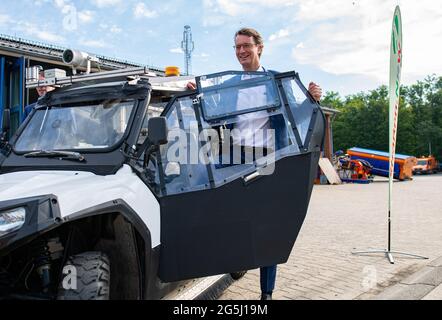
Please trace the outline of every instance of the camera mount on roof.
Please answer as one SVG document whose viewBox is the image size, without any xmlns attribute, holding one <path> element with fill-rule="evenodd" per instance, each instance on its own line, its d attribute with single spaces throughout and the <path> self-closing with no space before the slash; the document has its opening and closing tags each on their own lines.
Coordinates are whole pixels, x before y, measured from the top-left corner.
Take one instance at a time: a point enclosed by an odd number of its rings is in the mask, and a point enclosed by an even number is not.
<svg viewBox="0 0 442 320">
<path fill-rule="evenodd" d="M 90 74 L 91 70 L 92 64 L 99 65 L 101 60 L 97 57 L 88 53 L 77 50 L 68 49 L 63 52 L 62 58 L 63 62 L 71 66 L 74 74 L 78 73 L 77 72 L 77 68 L 82 67 L 86 67 L 86 74 Z"/>
</svg>

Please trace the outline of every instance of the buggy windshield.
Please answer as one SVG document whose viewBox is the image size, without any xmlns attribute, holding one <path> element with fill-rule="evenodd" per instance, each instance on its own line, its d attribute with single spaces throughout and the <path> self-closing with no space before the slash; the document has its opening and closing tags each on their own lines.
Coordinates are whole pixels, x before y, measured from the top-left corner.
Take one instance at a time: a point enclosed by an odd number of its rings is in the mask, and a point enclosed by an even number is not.
<svg viewBox="0 0 442 320">
<path fill-rule="evenodd" d="M 20 135 L 13 149 L 17 152 L 26 152 L 44 150 L 83 150 L 92 149 L 97 150 L 110 148 L 116 145 L 123 137 L 126 131 L 134 105 L 134 100 L 126 100 L 115 99 L 111 100 L 102 100 L 93 102 L 64 104 L 51 106 L 38 106 L 35 112 Z"/>
<path fill-rule="evenodd" d="M 160 171 L 156 170 L 156 186 L 162 185 L 160 193 L 173 194 L 209 188 L 216 188 L 248 174 L 269 175 L 273 173 L 276 161 L 283 158 L 312 150 L 320 146 L 310 142 L 315 131 L 318 107 L 309 97 L 306 90 L 295 72 L 276 75 L 264 72 L 249 73 L 243 72 L 226 72 L 197 78 L 198 90 L 197 95 L 188 95 L 179 97 L 170 102 L 163 114 L 167 119 L 169 131 L 168 144 L 161 147 Z M 159 178 L 164 171 L 164 182 Z"/>
</svg>

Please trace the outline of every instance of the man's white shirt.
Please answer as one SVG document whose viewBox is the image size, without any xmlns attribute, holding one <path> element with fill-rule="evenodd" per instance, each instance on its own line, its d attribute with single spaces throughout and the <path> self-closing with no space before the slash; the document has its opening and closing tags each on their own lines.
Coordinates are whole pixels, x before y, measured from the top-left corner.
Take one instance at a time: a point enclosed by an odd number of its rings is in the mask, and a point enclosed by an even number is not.
<svg viewBox="0 0 442 320">
<path fill-rule="evenodd" d="M 274 142 L 273 135 L 270 130 L 270 123 L 268 113 L 266 110 L 237 116 L 238 122 L 236 123 L 232 132 L 233 144 L 249 147 L 260 147 L 269 148 L 273 147 Z M 239 90 L 237 105 L 238 110 L 259 106 L 264 106 L 268 104 L 265 85 L 243 89 Z M 254 75 L 243 75 L 242 80 L 254 78 Z M 265 71 L 263 67 L 261 67 L 256 71 Z"/>
</svg>

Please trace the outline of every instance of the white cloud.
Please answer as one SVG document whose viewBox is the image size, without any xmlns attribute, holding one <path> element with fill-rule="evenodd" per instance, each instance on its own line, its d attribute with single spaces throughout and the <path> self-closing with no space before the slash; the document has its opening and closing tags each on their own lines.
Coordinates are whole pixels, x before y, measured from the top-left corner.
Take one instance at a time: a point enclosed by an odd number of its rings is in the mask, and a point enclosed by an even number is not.
<svg viewBox="0 0 442 320">
<path fill-rule="evenodd" d="M 193 57 L 197 58 L 201 58 L 204 61 L 208 61 L 207 57 L 208 59 L 210 56 L 210 54 L 203 52 L 199 54 L 197 53 L 198 54 L 193 54 Z"/>
<path fill-rule="evenodd" d="M 52 32 L 49 31 L 37 30 L 34 35 L 35 35 L 41 40 L 53 43 L 61 43 L 65 41 L 65 38 Z"/>
<path fill-rule="evenodd" d="M 64 26 L 65 29 L 69 29 L 71 28 L 76 29 L 77 23 L 77 18 L 79 18 L 78 14 L 77 13 L 77 9 L 75 5 L 69 0 L 54 0 L 54 4 L 61 12 L 64 15 L 63 20 L 69 20 L 69 27 Z M 71 18 L 75 17 L 75 19 Z"/>
<path fill-rule="evenodd" d="M 291 6 L 296 3 L 296 0 L 203 0 L 203 6 L 207 9 L 212 11 L 216 13 L 220 13 L 225 14 L 231 16 L 237 16 L 245 12 L 249 13 L 253 10 L 258 10 L 263 7 L 266 8 L 270 8 Z"/>
<path fill-rule="evenodd" d="M 34 4 L 38 6 L 42 6 L 42 5 L 50 2 L 53 0 L 34 0 Z"/>
<path fill-rule="evenodd" d="M 109 30 L 110 32 L 115 34 L 120 33 L 123 31 L 121 28 L 115 25 L 114 25 L 112 26 L 111 26 Z"/>
<path fill-rule="evenodd" d="M 291 34 L 290 33 L 288 29 L 282 29 L 277 32 L 271 35 L 270 34 L 269 41 L 273 41 L 279 39 L 287 37 Z"/>
<path fill-rule="evenodd" d="M 94 12 L 87 10 L 82 11 L 78 12 L 78 17 L 80 21 L 80 22 L 85 23 L 90 23 L 94 21 Z"/>
<path fill-rule="evenodd" d="M 249 16 L 258 21 L 255 25 L 259 28 L 260 21 L 272 14 L 277 29 L 273 30 L 267 27 L 257 30 L 273 32 L 267 37 L 266 52 L 271 54 L 289 48 L 293 59 L 300 64 L 310 65 L 323 71 L 336 75 L 361 75 L 385 84 L 388 78 L 389 64 L 390 36 L 393 12 L 398 0 L 245 0 L 203 0 L 203 26 L 210 27 L 233 24 L 243 21 L 250 21 Z M 400 0 L 403 21 L 404 41 L 403 47 L 404 55 L 402 75 L 405 83 L 415 82 L 429 74 L 438 73 L 442 70 L 442 59 L 435 58 L 442 48 L 442 6 L 440 1 L 428 0 L 415 1 L 409 0 Z"/>
<path fill-rule="evenodd" d="M 62 14 L 63 13 L 71 12 L 72 10 L 76 10 L 75 6 L 69 1 L 71 0 L 54 0 L 54 3 L 57 8 L 61 10 Z"/>
<path fill-rule="evenodd" d="M 99 8 L 112 7 L 118 5 L 122 3 L 122 0 L 92 0 L 93 4 Z"/>
<path fill-rule="evenodd" d="M 183 52 L 182 48 L 174 48 L 172 49 L 171 49 L 168 51 L 172 53 L 183 54 Z"/>
<path fill-rule="evenodd" d="M 107 43 L 102 40 L 81 39 L 80 39 L 78 42 L 80 45 L 92 48 L 106 48 L 110 47 L 108 43 Z"/>
<path fill-rule="evenodd" d="M 309 32 L 301 47 L 292 48 L 292 56 L 298 63 L 314 65 L 322 70 L 335 75 L 346 75 L 357 74 L 371 77 L 383 83 L 387 83 L 388 75 L 391 26 L 395 2 L 382 0 L 356 1 L 345 2 L 337 0 L 322 1 L 316 0 L 300 1 L 299 10 L 294 20 L 294 24 L 306 26 L 304 32 Z M 419 2 L 404 0 L 401 4 L 403 22 L 404 42 L 403 46 L 404 58 L 402 75 L 405 83 L 410 83 L 429 74 L 440 72 L 442 65 L 442 59 L 431 59 L 437 55 L 425 54 L 431 52 L 436 53 L 442 50 L 442 6 L 431 0 L 423 0 Z"/>
<path fill-rule="evenodd" d="M 144 3 L 140 2 L 136 4 L 134 8 L 134 16 L 137 18 L 154 18 L 158 16 L 157 12 L 155 10 L 151 10 L 147 8 L 147 7 Z"/>
<path fill-rule="evenodd" d="M 27 22 L 19 21 L 14 25 L 16 29 L 30 36 L 38 38 L 38 39 L 46 42 L 62 44 L 67 40 L 65 38 L 51 31 L 48 31 L 48 27 L 42 24 L 35 24 Z"/>
<path fill-rule="evenodd" d="M 0 14 L 0 25 L 2 25 L 6 24 L 11 21 L 12 21 L 10 17 L 10 16 L 4 14 Z"/>
<path fill-rule="evenodd" d="M 346 17 L 351 16 L 359 16 L 364 13 L 360 10 L 362 6 L 366 9 L 366 5 L 371 6 L 371 3 L 380 2 L 377 0 L 364 1 L 356 0 L 352 1 L 332 0 L 325 1 L 315 0 L 302 1 L 298 1 L 299 6 L 296 15 L 296 20 L 304 22 L 317 22 L 329 19 Z M 389 6 L 388 1 L 381 1 Z M 365 13 L 370 14 L 370 11 Z"/>
<path fill-rule="evenodd" d="M 62 8 L 66 5 L 67 5 L 66 2 L 68 1 L 62 0 L 54 0 L 54 4 L 57 6 L 55 7 Z M 40 0 L 39 2 L 41 2 Z"/>
<path fill-rule="evenodd" d="M 118 34 L 122 32 L 123 30 L 123 29 L 116 25 L 110 25 L 105 23 L 101 23 L 98 25 L 101 32 L 109 32 L 114 34 Z"/>
<path fill-rule="evenodd" d="M 250 17 L 256 17 L 258 13 L 266 14 L 266 10 L 281 7 L 293 6 L 297 0 L 203 0 L 203 26 L 208 27 L 220 26 L 225 24 L 233 18 L 240 17 L 246 15 Z"/>
</svg>

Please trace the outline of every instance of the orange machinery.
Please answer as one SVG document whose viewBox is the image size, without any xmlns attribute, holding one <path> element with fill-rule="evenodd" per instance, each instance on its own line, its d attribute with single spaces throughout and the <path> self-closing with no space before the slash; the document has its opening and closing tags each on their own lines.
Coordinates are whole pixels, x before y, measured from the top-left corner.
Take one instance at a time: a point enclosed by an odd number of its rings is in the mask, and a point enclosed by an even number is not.
<svg viewBox="0 0 442 320">
<path fill-rule="evenodd" d="M 389 177 L 389 153 L 385 152 L 367 149 L 357 148 L 356 147 L 348 150 L 347 149 L 347 153 L 352 159 L 356 160 L 360 159 L 368 161 L 373 167 L 371 174 L 375 175 Z M 412 156 L 404 155 L 400 154 L 396 154 L 395 157 L 394 174 L 394 178 L 399 180 L 412 179 L 413 168 L 417 163 L 416 157 Z"/>
<path fill-rule="evenodd" d="M 422 157 L 417 159 L 417 163 L 413 168 L 413 174 L 420 174 L 437 173 L 439 170 L 439 164 L 435 157 L 430 155 L 431 156 L 426 157 Z"/>
</svg>

